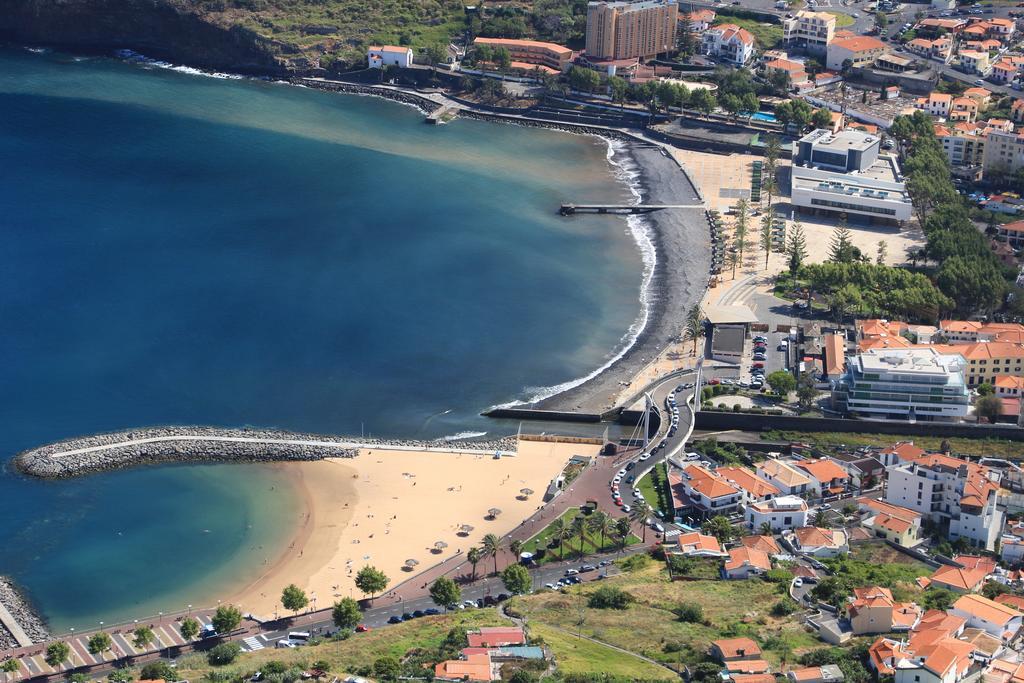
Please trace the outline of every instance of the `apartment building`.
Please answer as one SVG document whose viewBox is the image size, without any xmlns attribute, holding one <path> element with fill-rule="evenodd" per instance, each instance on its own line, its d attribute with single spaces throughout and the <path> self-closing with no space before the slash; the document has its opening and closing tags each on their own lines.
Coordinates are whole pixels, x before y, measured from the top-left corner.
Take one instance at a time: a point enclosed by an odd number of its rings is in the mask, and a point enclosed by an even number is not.
<svg viewBox="0 0 1024 683">
<path fill-rule="evenodd" d="M 865 419 L 886 420 L 955 422 L 961 420 L 969 411 L 969 391 L 964 378 L 965 361 L 961 355 L 939 353 L 933 345 L 921 348 L 871 350 L 857 355 L 847 363 L 847 371 L 833 387 L 833 403 L 839 409 Z"/>
<path fill-rule="evenodd" d="M 994 130 L 989 133 L 986 145 L 984 160 L 984 172 L 988 173 L 997 169 L 1003 173 L 1012 174 L 1017 172 L 1020 168 L 1024 168 L 1024 132 L 1009 132 Z"/>
<path fill-rule="evenodd" d="M 676 30 L 678 18 L 678 6 L 674 0 L 645 0 L 641 2 L 588 2 L 585 50 L 589 59 L 648 59 L 675 49 Z"/>
<path fill-rule="evenodd" d="M 744 65 L 753 59 L 755 48 L 755 41 L 753 35 L 748 31 L 734 24 L 724 24 L 712 27 L 703 33 L 701 37 L 702 50 L 705 54 L 717 57 L 738 66 Z"/>
<path fill-rule="evenodd" d="M 1015 638 L 1022 625 L 1024 614 L 1010 606 L 996 602 L 981 595 L 969 594 L 961 597 L 954 603 L 950 609 L 951 614 L 965 619 L 967 627 L 980 629 L 993 636 L 1007 642 Z"/>
<path fill-rule="evenodd" d="M 855 635 L 886 633 L 897 631 L 909 631 L 916 625 L 922 614 L 922 610 L 912 602 L 897 602 L 888 588 L 876 586 L 853 589 L 854 595 L 848 608 L 852 630 Z"/>
<path fill-rule="evenodd" d="M 572 50 L 566 47 L 552 43 L 538 41 L 497 38 L 476 37 L 473 42 L 475 46 L 485 45 L 494 48 L 503 48 L 508 50 L 511 60 L 531 65 L 545 66 L 554 71 L 559 72 L 567 70 L 572 62 L 573 56 Z"/>
<path fill-rule="evenodd" d="M 955 172 L 959 169 L 969 169 L 979 176 L 983 166 L 985 145 L 989 130 L 988 125 L 975 123 L 956 123 L 949 125 L 938 125 L 934 127 L 936 138 L 940 143 L 948 161 Z"/>
<path fill-rule="evenodd" d="M 965 363 L 964 376 L 967 386 L 974 387 L 986 382 L 991 384 L 1001 377 L 1008 376 L 1024 376 L 1024 343 L 1005 341 L 979 341 L 972 343 L 933 345 L 932 349 L 941 354 L 956 354 L 962 357 Z"/>
<path fill-rule="evenodd" d="M 856 35 L 849 37 L 835 38 L 828 44 L 826 61 L 828 70 L 844 71 L 844 65 L 848 65 L 852 68 L 872 65 L 875 59 L 889 51 L 889 45 L 873 37 Z"/>
<path fill-rule="evenodd" d="M 960 69 L 967 73 L 983 75 L 987 74 L 990 69 L 990 61 L 988 52 L 983 52 L 972 50 L 961 50 L 959 53 Z"/>
<path fill-rule="evenodd" d="M 802 46 L 811 51 L 824 52 L 835 37 L 836 21 L 836 16 L 831 13 L 800 10 L 793 17 L 783 21 L 783 42 L 788 45 Z"/>
<path fill-rule="evenodd" d="M 921 513 L 923 517 L 935 523 L 947 526 L 949 539 L 964 538 L 973 546 L 992 551 L 1002 529 L 1004 513 L 996 507 L 999 476 L 995 470 L 962 460 L 939 454 L 932 454 L 905 464 L 892 467 L 889 472 L 885 496 L 886 502 Z"/>
<path fill-rule="evenodd" d="M 1008 84 L 1024 71 L 1024 57 L 1012 56 L 1004 56 L 994 63 L 989 77 L 991 81 L 1001 84 Z"/>
</svg>

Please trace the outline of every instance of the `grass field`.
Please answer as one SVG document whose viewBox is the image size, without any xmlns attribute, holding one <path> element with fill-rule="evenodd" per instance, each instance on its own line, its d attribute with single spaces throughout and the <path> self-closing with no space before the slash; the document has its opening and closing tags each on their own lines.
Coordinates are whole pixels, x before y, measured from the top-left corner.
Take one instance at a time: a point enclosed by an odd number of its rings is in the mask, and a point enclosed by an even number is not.
<svg viewBox="0 0 1024 683">
<path fill-rule="evenodd" d="M 771 431 L 762 433 L 762 438 L 768 440 L 782 440 L 812 442 L 821 447 L 835 446 L 844 444 L 848 446 L 889 446 L 901 440 L 911 440 L 920 447 L 938 451 L 944 439 L 937 437 L 907 437 L 903 439 L 894 435 L 849 433 L 841 432 L 814 432 Z M 953 454 L 999 457 L 1014 459 L 1024 459 L 1024 443 L 997 439 L 979 439 L 951 438 L 944 440 L 949 442 Z"/>
<path fill-rule="evenodd" d="M 728 23 L 734 24 L 748 31 L 754 36 L 757 46 L 761 50 L 772 49 L 782 41 L 784 31 L 780 25 L 761 22 L 752 19 L 736 17 L 724 11 L 719 11 L 717 17 L 717 24 Z"/>
<path fill-rule="evenodd" d="M 668 513 L 670 506 L 667 487 L 667 473 L 665 463 L 659 463 L 653 468 L 652 472 L 640 479 L 637 485 L 647 503 L 657 510 Z"/>
<path fill-rule="evenodd" d="M 601 673 L 630 680 L 678 680 L 678 676 L 667 670 L 638 658 L 630 657 L 612 648 L 595 643 L 538 623 L 530 626 L 530 638 L 541 638 L 550 649 L 555 659 L 558 670 L 565 673 L 581 674 L 585 675 Z"/>
<path fill-rule="evenodd" d="M 550 562 L 556 562 L 562 559 L 580 558 L 601 552 L 612 552 L 620 548 L 620 543 L 612 533 L 605 536 L 603 546 L 599 547 L 602 541 L 599 535 L 589 534 L 583 539 L 582 553 L 580 553 L 580 536 L 571 536 L 563 541 L 561 551 L 558 547 L 548 548 L 554 536 L 552 525 L 549 525 L 523 545 L 523 551 L 531 552 L 535 554 L 540 550 L 544 550 L 543 556 L 534 560 L 539 564 Z M 561 517 L 568 528 L 572 522 L 580 513 L 580 508 L 573 507 L 567 510 Z M 640 538 L 630 534 L 626 541 L 627 546 L 640 542 Z"/>
<path fill-rule="evenodd" d="M 839 29 L 853 25 L 855 23 L 855 19 L 851 15 L 839 12 L 826 12 L 836 17 L 836 29 Z"/>
<path fill-rule="evenodd" d="M 925 575 L 932 573 L 933 569 L 924 563 L 906 554 L 899 552 L 883 542 L 854 543 L 851 547 L 850 558 L 863 561 L 878 565 L 887 564 L 902 564 L 909 565 L 918 569 Z"/>
<path fill-rule="evenodd" d="M 778 619 L 770 615 L 771 608 L 781 597 L 776 585 L 761 580 L 741 581 L 669 581 L 662 563 L 654 563 L 649 567 L 609 579 L 597 585 L 584 585 L 564 593 L 546 592 L 513 599 L 511 607 L 527 618 L 527 623 L 552 625 L 574 633 L 578 627 L 585 635 L 673 667 L 683 664 L 692 665 L 704 660 L 711 641 L 721 638 L 745 635 L 759 640 L 768 660 L 778 665 L 782 652 L 787 649 L 796 654 L 821 644 L 791 617 Z M 636 603 L 623 611 L 586 608 L 587 596 L 600 585 L 614 585 L 636 597 Z M 672 610 L 682 603 L 697 603 L 703 607 L 705 623 L 684 623 L 678 620 Z"/>
</svg>

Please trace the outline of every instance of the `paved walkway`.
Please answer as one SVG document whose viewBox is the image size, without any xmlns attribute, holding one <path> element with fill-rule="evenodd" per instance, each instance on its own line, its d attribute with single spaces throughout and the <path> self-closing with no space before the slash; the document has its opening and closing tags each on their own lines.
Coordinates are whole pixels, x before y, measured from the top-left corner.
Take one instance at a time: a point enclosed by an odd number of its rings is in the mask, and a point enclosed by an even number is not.
<svg viewBox="0 0 1024 683">
<path fill-rule="evenodd" d="M 32 645 L 32 641 L 11 614 L 4 604 L 0 603 L 0 622 L 12 635 L 20 646 L 28 646 Z"/>
</svg>

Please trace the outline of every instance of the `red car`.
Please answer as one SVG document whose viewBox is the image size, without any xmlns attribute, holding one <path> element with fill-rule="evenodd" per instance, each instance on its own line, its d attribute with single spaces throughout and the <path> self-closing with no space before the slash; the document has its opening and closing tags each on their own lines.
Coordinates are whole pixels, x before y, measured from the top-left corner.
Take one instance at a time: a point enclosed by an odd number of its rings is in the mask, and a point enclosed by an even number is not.
<svg viewBox="0 0 1024 683">
<path fill-rule="evenodd" d="M 714 379 L 709 380 L 708 384 L 711 385 L 718 385 L 722 382 L 717 378 L 712 378 Z"/>
<path fill-rule="evenodd" d="M 762 368 L 764 367 L 764 363 L 759 361 L 758 362 L 754 362 L 752 365 L 753 368 Z"/>
<path fill-rule="evenodd" d="M 372 629 L 364 624 L 360 624 L 354 629 L 358 633 L 368 632 Z"/>
</svg>

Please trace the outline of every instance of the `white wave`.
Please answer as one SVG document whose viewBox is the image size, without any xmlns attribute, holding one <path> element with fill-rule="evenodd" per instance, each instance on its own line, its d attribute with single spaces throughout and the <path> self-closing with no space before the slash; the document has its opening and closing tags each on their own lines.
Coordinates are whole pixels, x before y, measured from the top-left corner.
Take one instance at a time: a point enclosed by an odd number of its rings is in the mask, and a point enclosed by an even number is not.
<svg viewBox="0 0 1024 683">
<path fill-rule="evenodd" d="M 45 54 L 51 51 L 49 48 L 31 47 L 24 47 L 28 51 L 37 54 Z"/>
<path fill-rule="evenodd" d="M 650 287 L 657 261 L 657 251 L 654 244 L 651 224 L 644 215 L 631 215 L 626 218 L 628 229 L 640 252 L 644 268 L 639 297 L 641 308 L 640 314 L 620 340 L 616 350 L 602 365 L 585 376 L 547 387 L 525 387 L 528 397 L 496 405 L 491 408 L 511 408 L 542 401 L 579 386 L 603 373 L 619 360 L 632 348 L 647 325 L 650 315 Z M 602 138 L 607 145 L 606 156 L 616 178 L 624 183 L 638 204 L 643 199 L 639 180 L 641 176 L 640 168 L 626 151 L 625 143 L 615 140 Z"/>
<path fill-rule="evenodd" d="M 245 76 L 220 72 L 213 72 L 182 65 L 177 65 L 161 60 L 154 59 L 129 49 L 121 49 L 114 54 L 121 59 L 141 65 L 145 68 L 161 68 L 187 74 L 222 79 L 240 80 L 246 78 Z"/>
<path fill-rule="evenodd" d="M 464 431 L 451 435 L 444 436 L 439 439 L 441 441 L 459 441 L 478 438 L 486 435 L 487 432 Z"/>
</svg>

